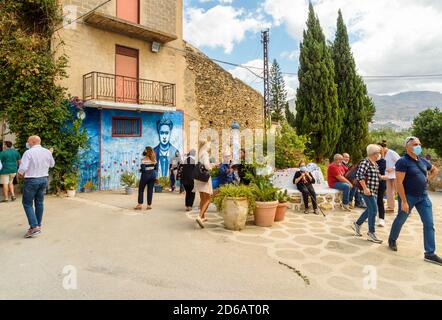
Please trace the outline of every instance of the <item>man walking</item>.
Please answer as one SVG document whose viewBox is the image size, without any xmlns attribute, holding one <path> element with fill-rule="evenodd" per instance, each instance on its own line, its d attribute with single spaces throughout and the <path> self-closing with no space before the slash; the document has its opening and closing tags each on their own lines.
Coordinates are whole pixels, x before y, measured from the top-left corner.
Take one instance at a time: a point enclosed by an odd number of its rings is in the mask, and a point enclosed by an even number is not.
<svg viewBox="0 0 442 320">
<path fill-rule="evenodd" d="M 25 181 L 24 183 L 22 203 L 29 223 L 30 228 L 25 235 L 26 238 L 30 238 L 41 233 L 41 225 L 44 208 L 44 195 L 48 185 L 49 169 L 55 166 L 55 162 L 51 152 L 41 146 L 41 139 L 37 136 L 32 136 L 28 138 L 27 146 L 28 150 L 24 153 L 18 172 L 19 176 L 24 177 Z M 35 201 L 35 211 L 33 206 Z"/>
<path fill-rule="evenodd" d="M 432 204 L 427 192 L 427 184 L 438 174 L 438 169 L 423 158 L 419 157 L 422 152 L 422 147 L 419 139 L 415 137 L 408 137 L 405 142 L 406 150 L 406 155 L 399 159 L 396 164 L 396 176 L 397 182 L 396 186 L 399 194 L 399 209 L 398 214 L 393 223 L 389 239 L 389 246 L 393 251 L 397 251 L 397 246 L 396 241 L 398 238 L 402 227 L 414 207 L 416 207 L 423 223 L 424 233 L 425 261 L 437 264 L 442 266 L 442 259 L 435 254 L 436 249 L 435 236 L 435 232 L 433 220 Z"/>
<path fill-rule="evenodd" d="M 18 165 L 20 164 L 21 157 L 19 152 L 11 147 L 14 145 L 9 141 L 5 141 L 5 148 L 0 154 L 0 162 L 2 163 L 2 167 L 0 171 L 0 184 L 2 184 L 3 190 L 3 199 L 1 202 L 9 202 L 9 192 L 11 195 L 11 200 L 15 202 L 16 198 L 14 188 L 14 178 L 16 177 Z"/>
</svg>

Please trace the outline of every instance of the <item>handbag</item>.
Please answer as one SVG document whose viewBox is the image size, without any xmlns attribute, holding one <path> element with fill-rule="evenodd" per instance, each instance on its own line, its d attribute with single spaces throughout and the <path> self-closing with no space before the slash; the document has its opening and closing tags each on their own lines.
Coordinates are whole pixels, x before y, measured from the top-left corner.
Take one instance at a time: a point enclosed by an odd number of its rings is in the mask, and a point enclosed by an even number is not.
<svg viewBox="0 0 442 320">
<path fill-rule="evenodd" d="M 210 172 L 206 169 L 204 165 L 199 162 L 195 165 L 195 167 L 193 171 L 193 179 L 196 180 L 203 182 L 208 182 L 210 178 Z"/>
</svg>

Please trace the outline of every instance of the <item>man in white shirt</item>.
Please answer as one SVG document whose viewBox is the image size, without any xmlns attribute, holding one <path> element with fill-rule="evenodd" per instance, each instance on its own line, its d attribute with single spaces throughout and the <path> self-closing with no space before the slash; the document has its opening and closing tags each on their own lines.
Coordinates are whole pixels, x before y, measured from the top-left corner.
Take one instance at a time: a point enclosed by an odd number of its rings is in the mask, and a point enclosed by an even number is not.
<svg viewBox="0 0 442 320">
<path fill-rule="evenodd" d="M 395 205 L 396 183 L 396 174 L 395 167 L 396 163 L 401 157 L 394 151 L 387 148 L 386 141 L 383 141 L 382 146 L 384 148 L 386 164 L 386 175 L 388 179 L 386 182 L 387 184 L 387 207 L 386 212 L 393 213 L 395 209 Z"/>
<path fill-rule="evenodd" d="M 22 202 L 30 227 L 25 236 L 26 238 L 30 238 L 41 233 L 41 225 L 44 208 L 44 197 L 48 184 L 49 169 L 55 166 L 55 162 L 51 151 L 42 147 L 40 137 L 36 136 L 32 136 L 28 138 L 27 146 L 28 150 L 23 155 L 18 171 L 19 176 L 24 177 L 23 197 Z M 33 206 L 35 202 L 35 211 Z"/>
</svg>

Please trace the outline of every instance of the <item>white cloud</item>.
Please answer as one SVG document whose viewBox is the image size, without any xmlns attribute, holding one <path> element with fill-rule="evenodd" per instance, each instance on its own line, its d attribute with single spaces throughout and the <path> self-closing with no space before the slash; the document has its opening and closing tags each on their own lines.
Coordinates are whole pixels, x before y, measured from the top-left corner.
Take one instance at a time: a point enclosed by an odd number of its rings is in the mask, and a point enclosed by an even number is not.
<svg viewBox="0 0 442 320">
<path fill-rule="evenodd" d="M 300 52 L 299 50 L 295 50 L 293 51 L 283 51 L 280 55 L 281 58 L 290 60 L 291 61 L 297 61 L 299 60 L 299 56 Z"/>
<path fill-rule="evenodd" d="M 333 40 L 336 26 L 337 12 L 341 8 L 350 34 L 356 39 L 352 45 L 355 58 L 361 74 L 368 75 L 395 75 L 426 74 L 442 73 L 442 38 L 442 0 L 385 0 L 381 1 L 363 0 L 316 0 L 315 9 L 327 38 Z M 290 36 L 299 41 L 301 40 L 308 12 L 308 0 L 265 0 L 262 7 L 264 11 L 272 16 L 275 24 L 284 24 Z M 370 92 L 383 94 L 409 90 L 433 90 L 442 91 L 442 78 L 437 79 L 421 80 L 409 79 L 397 81 L 366 81 Z"/>
<path fill-rule="evenodd" d="M 184 36 L 186 40 L 198 47 L 219 48 L 223 48 L 226 53 L 231 53 L 235 45 L 243 41 L 247 32 L 259 32 L 261 29 L 269 27 L 269 24 L 265 22 L 261 15 L 253 15 L 241 9 L 229 6 L 218 5 L 207 10 L 200 8 L 195 8 L 191 7 L 185 10 L 184 27 Z"/>
<path fill-rule="evenodd" d="M 286 75 L 285 74 L 284 79 L 286 85 L 287 95 L 287 99 L 289 100 L 294 99 L 296 95 L 296 91 L 299 85 L 298 77 L 294 75 Z"/>
<path fill-rule="evenodd" d="M 234 77 L 239 79 L 246 83 L 247 84 L 252 84 L 263 81 L 259 78 L 262 76 L 263 72 L 262 67 L 263 69 L 263 63 L 264 63 L 262 59 L 256 59 L 242 64 L 243 66 L 252 67 L 249 70 L 243 67 L 236 67 L 228 71 L 234 76 Z"/>
</svg>

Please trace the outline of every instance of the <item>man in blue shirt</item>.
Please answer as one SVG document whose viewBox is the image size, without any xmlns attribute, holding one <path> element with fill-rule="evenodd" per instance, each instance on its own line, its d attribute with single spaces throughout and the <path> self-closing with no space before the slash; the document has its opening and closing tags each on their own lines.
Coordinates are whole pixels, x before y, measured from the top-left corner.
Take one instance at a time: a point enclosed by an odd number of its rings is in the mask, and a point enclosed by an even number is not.
<svg viewBox="0 0 442 320">
<path fill-rule="evenodd" d="M 219 185 L 222 186 L 228 184 L 233 184 L 234 182 L 234 171 L 231 166 L 230 161 L 230 153 L 225 152 L 224 154 L 223 152 L 223 161 L 219 168 Z"/>
<path fill-rule="evenodd" d="M 399 204 L 399 211 L 392 226 L 389 239 L 389 246 L 393 251 L 397 251 L 397 246 L 396 241 L 398 238 L 402 227 L 414 207 L 416 207 L 424 226 L 424 235 L 425 261 L 437 264 L 442 266 L 442 259 L 436 255 L 435 232 L 433 220 L 432 204 L 428 194 L 428 182 L 432 180 L 438 174 L 438 169 L 423 158 L 419 157 L 422 152 L 422 148 L 420 140 L 415 137 L 408 137 L 405 142 L 406 154 L 396 162 L 396 185 L 399 196 L 398 202 Z"/>
</svg>

